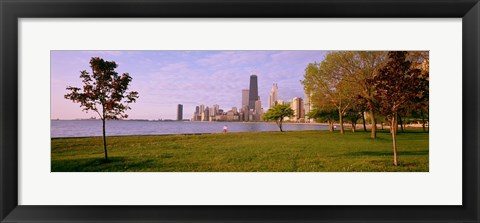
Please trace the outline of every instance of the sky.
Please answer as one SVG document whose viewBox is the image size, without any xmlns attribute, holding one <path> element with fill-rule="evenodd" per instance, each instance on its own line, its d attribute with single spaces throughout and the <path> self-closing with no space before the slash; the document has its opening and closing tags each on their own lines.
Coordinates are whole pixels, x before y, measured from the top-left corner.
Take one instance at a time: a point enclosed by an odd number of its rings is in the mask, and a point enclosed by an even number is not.
<svg viewBox="0 0 480 223">
<path fill-rule="evenodd" d="M 139 91 L 139 97 L 136 103 L 131 104 L 131 109 L 126 112 L 130 119 L 176 119 L 177 105 L 183 103 L 183 119 L 191 119 L 196 106 L 203 104 L 209 107 L 217 103 L 225 112 L 233 107 L 241 108 L 242 89 L 248 89 L 250 75 L 255 74 L 258 78 L 258 91 L 264 110 L 268 110 L 268 96 L 274 83 L 278 84 L 280 100 L 289 101 L 295 97 L 304 98 L 303 86 L 300 82 L 309 63 L 320 62 L 324 59 L 326 51 L 183 51 L 51 51 L 51 119 L 74 119 L 96 117 L 96 113 L 92 111 L 85 113 L 78 104 L 64 98 L 67 93 L 66 86 L 82 87 L 82 83 L 79 77 L 81 71 L 86 70 L 90 72 L 89 62 L 92 57 L 99 57 L 109 61 L 115 61 L 118 65 L 116 70 L 119 74 L 128 73 L 133 78 L 128 91 Z"/>
</svg>

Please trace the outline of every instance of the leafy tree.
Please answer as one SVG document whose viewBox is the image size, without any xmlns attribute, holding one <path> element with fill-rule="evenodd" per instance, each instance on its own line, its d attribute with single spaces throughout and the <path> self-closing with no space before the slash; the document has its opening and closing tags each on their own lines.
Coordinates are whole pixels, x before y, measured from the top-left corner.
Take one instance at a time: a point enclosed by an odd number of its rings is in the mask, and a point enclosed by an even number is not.
<svg viewBox="0 0 480 223">
<path fill-rule="evenodd" d="M 375 89 L 375 98 L 379 103 L 379 109 L 380 113 L 386 116 L 390 122 L 393 145 L 394 165 L 398 165 L 396 138 L 398 122 L 398 113 L 405 113 L 413 107 L 412 105 L 423 99 L 429 93 L 424 91 L 426 90 L 428 83 L 423 79 L 421 70 L 413 67 L 411 61 L 407 60 L 407 52 L 403 51 L 393 51 L 388 53 L 388 61 L 383 68 L 379 70 L 376 76 L 368 80 L 370 84 L 372 84 Z"/>
<path fill-rule="evenodd" d="M 373 77 L 375 73 L 383 64 L 385 59 L 386 53 L 377 51 L 342 51 L 340 52 L 331 52 L 327 54 L 324 61 L 319 65 L 315 63 L 308 66 L 302 82 L 304 84 L 306 92 L 313 92 L 318 97 L 327 97 L 331 99 L 330 102 L 338 108 L 341 132 L 343 132 L 343 117 L 346 111 L 351 107 L 351 103 L 362 103 L 363 111 L 369 111 L 369 117 L 372 125 L 371 132 L 371 137 L 376 138 L 376 123 L 375 121 L 376 103 L 374 99 L 374 90 L 373 85 L 367 82 L 366 80 Z"/>
<path fill-rule="evenodd" d="M 275 121 L 279 128 L 281 132 L 283 132 L 282 125 L 283 121 L 285 117 L 290 117 L 294 115 L 294 112 L 288 103 L 284 103 L 286 104 L 280 104 L 276 105 L 271 108 L 264 114 L 263 118 L 267 121 L 271 120 Z"/>
<path fill-rule="evenodd" d="M 375 90 L 373 85 L 366 80 L 374 77 L 378 69 L 380 69 L 384 64 L 386 57 L 386 53 L 381 51 L 346 51 L 339 54 L 340 59 L 338 59 L 339 63 L 338 66 L 345 70 L 345 74 L 344 80 L 356 86 L 356 93 L 357 104 L 361 105 L 368 111 L 371 125 L 371 138 L 376 138 L 376 112 L 377 103 L 375 100 L 374 94 Z"/>
<path fill-rule="evenodd" d="M 362 118 L 362 113 L 364 113 L 354 109 L 350 109 L 346 111 L 345 117 L 350 121 L 352 128 L 352 132 L 355 132 L 356 130 L 356 125 L 358 121 L 358 120 Z"/>
<path fill-rule="evenodd" d="M 426 117 L 428 120 L 429 108 L 429 84 L 428 86 L 429 78 L 429 51 L 412 51 L 408 54 L 407 58 L 412 61 L 412 66 L 421 70 L 422 72 L 420 76 L 420 80 L 424 83 L 421 85 L 425 88 L 423 97 L 419 100 L 415 107 L 415 109 L 420 111 L 420 115 L 422 120 L 422 125 L 424 133 L 426 131 L 425 124 Z"/>
<path fill-rule="evenodd" d="M 362 120 L 363 128 L 366 133 L 367 130 L 366 126 L 365 113 L 366 111 L 370 111 L 366 104 L 368 104 L 366 100 L 360 96 L 359 95 L 355 101 L 354 99 L 354 102 L 352 106 L 352 111 L 355 111 L 359 113 Z"/>
<path fill-rule="evenodd" d="M 332 132 L 334 131 L 334 123 L 338 118 L 338 113 L 335 107 L 317 107 L 308 113 L 309 117 L 313 118 L 318 122 L 327 122 L 329 126 L 329 131 Z"/>
<path fill-rule="evenodd" d="M 105 159 L 108 160 L 105 130 L 105 121 L 109 119 L 115 119 L 126 118 L 129 116 L 124 112 L 129 109 L 130 109 L 129 104 L 135 102 L 138 97 L 138 92 L 135 91 L 127 92 L 128 87 L 133 78 L 127 73 L 120 75 L 114 70 L 118 65 L 113 61 L 106 61 L 97 57 L 93 57 L 90 61 L 90 65 L 92 72 L 91 74 L 85 70 L 80 72 L 80 77 L 83 83 L 83 88 L 69 86 L 65 89 L 70 92 L 63 97 L 76 103 L 80 103 L 82 110 L 87 112 L 91 110 L 97 113 L 102 121 L 103 144 Z"/>
<path fill-rule="evenodd" d="M 322 104 L 317 104 L 316 107 L 328 106 L 332 106 L 336 108 L 339 114 L 340 133 L 344 134 L 343 117 L 347 109 L 348 109 L 353 98 L 354 93 L 356 90 L 352 84 L 344 80 L 345 70 L 339 66 L 339 55 L 343 52 L 333 52 L 326 55 L 325 59 L 319 64 L 318 63 L 308 64 L 304 77 L 303 83 L 307 92 L 313 92 L 313 98 L 324 98 L 327 100 L 316 100 L 324 103 Z"/>
</svg>

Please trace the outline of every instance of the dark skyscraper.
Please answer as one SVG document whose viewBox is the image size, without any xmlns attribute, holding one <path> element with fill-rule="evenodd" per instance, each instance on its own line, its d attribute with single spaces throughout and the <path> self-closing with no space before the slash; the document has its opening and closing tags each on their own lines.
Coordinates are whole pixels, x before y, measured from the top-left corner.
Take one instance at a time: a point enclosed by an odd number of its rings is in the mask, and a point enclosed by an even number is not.
<svg viewBox="0 0 480 223">
<path fill-rule="evenodd" d="M 259 100 L 258 99 L 258 85 L 257 76 L 255 75 L 251 75 L 250 78 L 249 99 L 249 105 L 248 103 L 249 109 L 254 109 L 255 107 L 255 101 Z"/>
<path fill-rule="evenodd" d="M 183 106 L 182 104 L 178 104 L 177 109 L 177 121 L 182 121 L 183 119 Z"/>
</svg>

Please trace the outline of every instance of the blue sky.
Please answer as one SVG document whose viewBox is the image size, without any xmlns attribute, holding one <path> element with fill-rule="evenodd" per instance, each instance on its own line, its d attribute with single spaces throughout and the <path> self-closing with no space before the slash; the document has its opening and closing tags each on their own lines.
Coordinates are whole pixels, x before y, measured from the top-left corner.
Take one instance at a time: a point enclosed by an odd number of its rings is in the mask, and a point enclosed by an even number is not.
<svg viewBox="0 0 480 223">
<path fill-rule="evenodd" d="M 254 74 L 258 75 L 259 94 L 264 109 L 268 110 L 268 96 L 273 83 L 278 83 L 280 99 L 287 101 L 295 97 L 304 97 L 303 87 L 300 82 L 303 78 L 304 71 L 308 63 L 319 62 L 324 59 L 325 51 L 51 51 L 51 119 L 65 119 L 86 118 L 97 115 L 92 112 L 86 113 L 76 104 L 62 97 L 68 92 L 64 89 L 68 86 L 81 87 L 80 71 L 85 70 L 90 71 L 89 64 L 90 57 L 100 57 L 109 61 L 114 61 L 118 63 L 117 73 L 129 73 L 133 79 L 129 88 L 139 92 L 139 98 L 127 113 L 131 119 L 175 119 L 177 104 L 184 104 L 184 118 L 191 118 L 196 105 L 204 104 L 209 107 L 217 103 L 223 110 L 228 110 L 234 107 L 241 107 L 241 90 L 249 87 L 249 75 Z"/>
</svg>

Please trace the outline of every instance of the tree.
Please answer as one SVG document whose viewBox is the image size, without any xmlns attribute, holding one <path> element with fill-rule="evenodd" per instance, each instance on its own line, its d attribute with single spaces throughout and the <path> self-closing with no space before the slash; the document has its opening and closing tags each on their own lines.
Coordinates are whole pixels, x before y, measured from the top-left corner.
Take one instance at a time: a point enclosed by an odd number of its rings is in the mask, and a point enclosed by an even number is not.
<svg viewBox="0 0 480 223">
<path fill-rule="evenodd" d="M 421 81 L 428 84 L 423 84 L 424 88 L 424 97 L 416 105 L 416 109 L 420 111 L 420 115 L 422 120 L 422 125 L 424 133 L 426 131 L 425 126 L 425 119 L 428 119 L 429 109 L 429 84 L 428 86 L 429 78 L 429 51 L 410 51 L 407 58 L 412 61 L 412 66 L 421 70 L 422 71 L 421 76 Z"/>
<path fill-rule="evenodd" d="M 344 81 L 345 70 L 338 66 L 339 56 L 342 52 L 333 52 L 326 55 L 325 59 L 320 64 L 316 63 L 312 63 L 307 66 L 302 84 L 304 84 L 305 91 L 313 93 L 313 98 L 318 99 L 317 102 L 323 102 L 323 104 L 316 104 L 317 107 L 329 106 L 333 106 L 336 108 L 339 115 L 340 133 L 344 134 L 343 117 L 350 104 L 355 91 L 356 91 L 350 83 Z M 327 100 L 321 100 L 321 98 L 325 98 Z"/>
<path fill-rule="evenodd" d="M 87 112 L 91 110 L 97 113 L 102 121 L 103 144 L 105 159 L 108 160 L 107 148 L 106 144 L 105 125 L 105 120 L 125 118 L 129 116 L 124 112 L 130 109 L 129 104 L 135 102 L 138 97 L 138 92 L 134 91 L 126 92 L 130 83 L 132 80 L 131 76 L 127 73 L 120 75 L 114 70 L 118 65 L 113 61 L 106 61 L 97 57 L 93 57 L 90 61 L 90 65 L 92 72 L 91 74 L 85 70 L 80 72 L 80 77 L 83 83 L 83 89 L 70 86 L 66 88 L 70 93 L 66 94 L 64 97 L 76 103 L 80 103 L 80 107 L 83 107 L 83 111 Z"/>
<path fill-rule="evenodd" d="M 371 138 L 376 138 L 376 110 L 377 104 L 374 95 L 375 90 L 373 85 L 366 80 L 374 77 L 378 69 L 380 69 L 384 64 L 386 57 L 386 53 L 381 51 L 346 51 L 339 54 L 338 66 L 345 70 L 345 74 L 344 80 L 356 86 L 356 96 L 358 102 L 362 102 L 364 107 L 368 108 L 371 127 Z"/>
<path fill-rule="evenodd" d="M 386 116 L 390 122 L 392 139 L 393 144 L 394 166 L 398 165 L 396 138 L 398 122 L 398 113 L 406 113 L 414 107 L 412 105 L 424 99 L 424 98 L 428 92 L 424 92 L 428 84 L 422 76 L 421 70 L 413 67 L 411 61 L 407 60 L 407 52 L 403 51 L 393 51 L 388 53 L 388 61 L 383 68 L 381 68 L 375 76 L 367 81 L 375 87 L 375 98 L 378 103 L 379 101 L 379 109 L 380 113 Z"/>
<path fill-rule="evenodd" d="M 327 122 L 329 126 L 329 131 L 332 132 L 334 131 L 334 123 L 337 118 L 338 120 L 338 113 L 335 107 L 317 107 L 308 113 L 309 117 L 313 118 L 318 122 Z"/>
<path fill-rule="evenodd" d="M 271 120 L 275 121 L 279 128 L 282 133 L 283 131 L 282 127 L 283 119 L 286 117 L 290 117 L 294 115 L 294 111 L 293 111 L 288 103 L 284 103 L 286 104 L 280 104 L 276 105 L 271 108 L 265 113 L 263 118 L 267 121 Z"/>
<path fill-rule="evenodd" d="M 352 106 L 352 110 L 358 112 L 362 121 L 364 131 L 366 132 L 367 130 L 366 126 L 365 113 L 366 111 L 370 111 L 368 107 L 367 106 L 368 103 L 367 102 L 363 97 L 359 96 L 358 96 L 356 100 L 355 99 Z"/>
<path fill-rule="evenodd" d="M 345 114 L 346 118 L 350 121 L 352 128 L 352 132 L 355 132 L 356 130 L 357 121 L 362 118 L 362 113 L 364 113 L 354 109 L 348 109 Z"/>
</svg>

